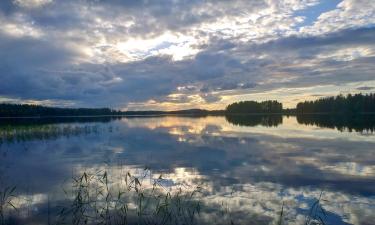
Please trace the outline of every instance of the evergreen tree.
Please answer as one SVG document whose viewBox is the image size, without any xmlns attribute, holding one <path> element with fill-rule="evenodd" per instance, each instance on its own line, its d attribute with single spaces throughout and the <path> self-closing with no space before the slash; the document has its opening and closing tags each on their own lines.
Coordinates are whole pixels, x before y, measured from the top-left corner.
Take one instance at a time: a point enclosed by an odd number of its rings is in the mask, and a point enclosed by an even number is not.
<svg viewBox="0 0 375 225">
<path fill-rule="evenodd" d="M 111 115 L 118 114 L 118 112 L 107 108 L 64 108 L 46 107 L 37 105 L 17 104 L 0 104 L 0 117 L 22 117 L 55 116 L 88 116 L 107 115 Z"/>
<path fill-rule="evenodd" d="M 313 113 L 340 113 L 344 114 L 363 113 L 375 113 L 375 94 L 367 94 L 365 95 L 361 94 L 357 94 L 353 95 L 349 94 L 346 96 L 340 95 L 333 97 L 329 97 L 323 98 L 313 101 L 307 101 L 298 103 L 296 108 L 296 112 L 300 114 Z"/>
<path fill-rule="evenodd" d="M 227 106 L 226 111 L 228 113 L 281 113 L 282 111 L 282 103 L 280 103 L 276 101 L 269 100 L 269 101 L 258 102 L 254 101 L 244 101 L 233 103 Z"/>
</svg>

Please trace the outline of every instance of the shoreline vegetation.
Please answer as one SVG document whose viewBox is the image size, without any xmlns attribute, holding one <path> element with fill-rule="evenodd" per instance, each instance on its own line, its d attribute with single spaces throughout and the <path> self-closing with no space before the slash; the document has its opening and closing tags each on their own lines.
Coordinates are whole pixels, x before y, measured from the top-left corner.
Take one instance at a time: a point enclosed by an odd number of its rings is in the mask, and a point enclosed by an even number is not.
<svg viewBox="0 0 375 225">
<path fill-rule="evenodd" d="M 171 115 L 182 116 L 186 115 L 191 116 L 222 116 L 226 115 L 269 114 L 293 115 L 302 114 L 375 114 L 375 94 L 358 94 L 352 95 L 350 94 L 346 96 L 340 95 L 333 97 L 327 97 L 312 101 L 306 101 L 298 103 L 296 108 L 288 109 L 284 109 L 282 104 L 277 101 L 271 100 L 259 102 L 253 101 L 246 101 L 236 102 L 229 105 L 223 110 L 188 109 L 186 110 L 164 111 L 124 111 L 107 108 L 63 108 L 42 106 L 38 105 L 18 104 L 14 104 L 4 103 L 0 104 L 0 118 L 27 118 L 50 117 L 81 117 L 114 116 L 166 116 Z"/>
<path fill-rule="evenodd" d="M 246 221 L 236 216 L 236 209 L 230 207 L 230 202 L 215 203 L 214 207 L 203 200 L 209 191 L 199 185 L 189 186 L 183 183 L 173 187 L 164 184 L 165 179 L 161 173 L 155 177 L 151 170 L 146 168 L 140 173 L 135 175 L 125 171 L 121 180 L 114 179 L 113 174 L 99 170 L 90 172 L 86 171 L 74 174 L 70 180 L 61 187 L 64 193 L 56 203 L 51 203 L 48 196 L 48 202 L 43 205 L 39 205 L 41 212 L 29 212 L 27 217 L 20 216 L 27 206 L 16 203 L 21 200 L 16 186 L 0 189 L 0 225 L 21 224 L 32 221 L 36 224 L 48 224 L 99 225 L 103 224 L 112 225 L 167 225 L 230 224 L 228 225 L 254 223 L 283 224 L 288 223 L 287 201 L 281 200 L 280 205 L 280 211 L 266 218 L 259 219 L 255 213 L 252 221 Z M 308 207 L 301 224 L 308 225 L 325 225 L 330 218 L 322 203 L 323 190 Z M 230 195 L 236 194 L 234 188 Z"/>
</svg>

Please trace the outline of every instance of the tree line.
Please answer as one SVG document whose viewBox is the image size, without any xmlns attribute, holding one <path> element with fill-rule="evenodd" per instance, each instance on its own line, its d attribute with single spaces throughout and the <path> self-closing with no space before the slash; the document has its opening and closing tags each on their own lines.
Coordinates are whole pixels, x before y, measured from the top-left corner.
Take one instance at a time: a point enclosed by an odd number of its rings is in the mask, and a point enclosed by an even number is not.
<svg viewBox="0 0 375 225">
<path fill-rule="evenodd" d="M 244 101 L 233 103 L 227 106 L 226 111 L 226 113 L 235 113 L 239 114 L 254 113 L 282 113 L 283 108 L 282 103 L 273 100 L 269 100 L 267 101 L 258 102 L 254 101 Z"/>
<path fill-rule="evenodd" d="M 90 116 L 113 115 L 123 116 L 146 115 L 180 115 L 201 116 L 214 115 L 237 114 L 251 114 L 272 113 L 295 114 L 328 113 L 332 114 L 375 113 L 375 94 L 357 94 L 353 95 L 349 94 L 346 96 L 340 95 L 333 97 L 327 97 L 312 101 L 306 101 L 298 103 L 295 109 L 283 109 L 283 104 L 275 100 L 261 101 L 263 102 L 249 101 L 242 101 L 233 103 L 228 105 L 225 110 L 209 110 L 195 109 L 171 111 L 121 111 L 108 108 L 66 108 L 48 107 L 37 105 L 13 104 L 0 104 L 0 117 L 42 117 L 65 116 Z"/>
<path fill-rule="evenodd" d="M 108 115 L 114 115 L 118 113 L 118 111 L 107 108 L 67 108 L 47 107 L 38 105 L 18 104 L 0 104 L 0 117 L 27 117 L 50 116 L 85 116 Z"/>
<path fill-rule="evenodd" d="M 349 94 L 345 96 L 344 95 L 340 95 L 333 97 L 327 97 L 312 101 L 308 101 L 302 102 L 297 104 L 296 111 L 297 114 L 321 113 L 342 114 L 365 113 L 371 113 L 375 112 L 375 94 L 357 94 L 353 95 Z"/>
<path fill-rule="evenodd" d="M 19 104 L 12 104 L 4 103 L 0 105 L 0 117 L 52 117 L 57 116 L 62 117 L 67 116 L 71 117 L 86 116 L 140 116 L 163 115 L 183 115 L 196 116 L 219 115 L 223 115 L 225 111 L 221 110 L 213 110 L 191 109 L 186 110 L 166 111 L 127 111 L 115 110 L 108 108 L 67 108 L 49 107 L 37 105 Z"/>
</svg>

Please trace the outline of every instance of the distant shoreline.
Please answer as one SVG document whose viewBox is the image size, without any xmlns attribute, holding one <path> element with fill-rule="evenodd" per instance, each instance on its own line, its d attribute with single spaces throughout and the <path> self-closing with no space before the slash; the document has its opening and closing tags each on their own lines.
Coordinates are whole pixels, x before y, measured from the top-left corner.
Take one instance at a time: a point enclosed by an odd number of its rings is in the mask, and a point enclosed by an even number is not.
<svg viewBox="0 0 375 225">
<path fill-rule="evenodd" d="M 370 115 L 375 114 L 375 94 L 364 95 L 360 94 L 352 95 L 348 94 L 347 96 L 340 95 L 333 97 L 320 98 L 319 100 L 299 102 L 295 108 L 283 108 L 283 104 L 275 100 L 269 100 L 260 102 L 254 101 L 242 101 L 229 104 L 225 109 L 215 110 L 210 110 L 198 108 L 165 111 L 161 110 L 131 110 L 125 111 L 108 108 L 67 108 L 51 107 L 36 105 L 0 103 L 0 118 L 78 118 L 103 117 L 145 117 L 168 116 L 193 116 L 197 117 L 204 116 L 219 116 L 236 115 L 240 116 L 259 115 L 284 115 L 288 116 L 297 115 L 337 115 L 341 116 L 364 115 Z"/>
<path fill-rule="evenodd" d="M 375 115 L 375 112 L 348 113 L 332 113 L 328 112 L 314 113 L 224 113 L 226 112 L 220 113 L 170 113 L 166 112 L 167 113 L 144 114 L 140 113 L 141 114 L 107 115 L 82 115 L 60 116 L 33 116 L 11 117 L 0 117 L 0 119 L 37 119 L 60 118 L 86 118 L 109 117 L 161 117 L 172 116 L 177 117 L 192 116 L 198 116 L 202 117 L 209 116 L 224 116 L 228 115 L 237 116 L 250 116 L 263 115 L 268 116 L 277 115 L 286 116 L 309 115 L 338 115 L 343 116 L 366 115 Z"/>
</svg>

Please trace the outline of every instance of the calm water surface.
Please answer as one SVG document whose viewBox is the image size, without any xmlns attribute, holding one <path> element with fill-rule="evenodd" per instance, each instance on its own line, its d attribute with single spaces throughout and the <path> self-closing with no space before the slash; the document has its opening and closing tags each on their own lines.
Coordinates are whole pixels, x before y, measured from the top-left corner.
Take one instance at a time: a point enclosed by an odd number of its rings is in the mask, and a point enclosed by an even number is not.
<svg viewBox="0 0 375 225">
<path fill-rule="evenodd" d="M 23 222 L 34 220 L 29 218 L 46 213 L 46 204 L 52 205 L 63 197 L 62 187 L 75 174 L 85 171 L 105 170 L 120 180 L 125 171 L 131 171 L 135 174 L 147 167 L 154 175 L 163 174 L 165 187 L 171 187 L 183 184 L 188 187 L 201 186 L 206 190 L 206 195 L 202 200 L 205 206 L 215 210 L 219 205 L 223 205 L 244 224 L 253 221 L 260 224 L 276 224 L 283 201 L 286 220 L 287 224 L 303 224 L 311 204 L 322 194 L 323 205 L 327 211 L 326 224 L 375 224 L 375 147 L 374 118 L 357 119 L 353 121 L 341 120 L 337 121 L 323 116 L 319 118 L 271 117 L 260 116 L 252 117 L 166 117 L 73 119 L 25 120 L 0 120 L 0 183 L 2 187 L 17 185 L 18 200 L 15 204 L 21 211 L 12 216 L 23 218 Z M 212 217 L 212 221 L 221 219 Z"/>
</svg>

